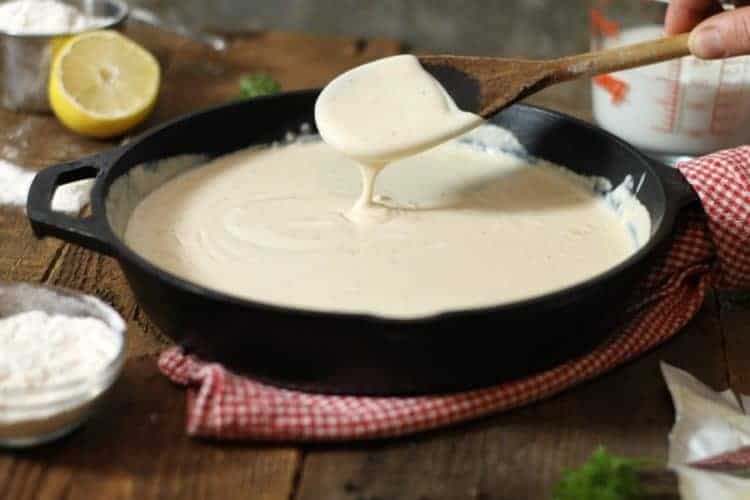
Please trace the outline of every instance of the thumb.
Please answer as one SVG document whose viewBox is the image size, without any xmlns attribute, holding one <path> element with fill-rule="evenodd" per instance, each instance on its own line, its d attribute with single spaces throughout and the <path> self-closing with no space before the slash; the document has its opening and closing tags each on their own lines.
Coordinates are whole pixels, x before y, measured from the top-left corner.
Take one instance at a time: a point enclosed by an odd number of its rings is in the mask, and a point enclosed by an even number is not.
<svg viewBox="0 0 750 500">
<path fill-rule="evenodd" d="M 703 59 L 715 59 L 750 54 L 750 7 L 733 10 L 729 10 L 708 19 L 695 28 L 690 36 L 690 50 L 697 57 Z"/>
</svg>

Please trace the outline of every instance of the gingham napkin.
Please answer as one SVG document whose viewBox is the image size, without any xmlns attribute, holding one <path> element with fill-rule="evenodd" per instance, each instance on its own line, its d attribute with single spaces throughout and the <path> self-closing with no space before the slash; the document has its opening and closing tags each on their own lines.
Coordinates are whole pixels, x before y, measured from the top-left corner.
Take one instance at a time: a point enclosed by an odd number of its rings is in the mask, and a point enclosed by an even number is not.
<svg viewBox="0 0 750 500">
<path fill-rule="evenodd" d="M 400 436 L 445 426 L 508 410 L 546 398 L 611 370 L 655 347 L 673 336 L 699 311 L 710 288 L 746 289 L 750 282 L 750 145 L 681 164 L 679 168 L 700 196 L 704 211 L 696 208 L 683 214 L 685 220 L 665 257 L 654 265 L 637 296 L 647 298 L 631 305 L 632 319 L 618 334 L 589 354 L 542 373 L 491 388 L 450 395 L 396 398 L 354 397 L 314 395 L 271 387 L 227 371 L 219 364 L 203 362 L 176 349 L 165 352 L 159 359 L 160 370 L 173 381 L 188 388 L 187 432 L 191 435 L 228 439 L 252 439 L 276 441 L 326 441 L 359 440 Z"/>
</svg>

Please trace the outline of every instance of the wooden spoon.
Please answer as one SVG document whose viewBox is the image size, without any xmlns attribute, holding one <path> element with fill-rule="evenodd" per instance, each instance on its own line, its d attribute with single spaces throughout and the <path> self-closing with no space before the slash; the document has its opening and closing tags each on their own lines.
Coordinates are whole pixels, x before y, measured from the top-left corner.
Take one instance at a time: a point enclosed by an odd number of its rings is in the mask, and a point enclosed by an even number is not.
<svg viewBox="0 0 750 500">
<path fill-rule="evenodd" d="M 418 57 L 421 65 L 441 83 L 460 109 L 487 117 L 519 100 L 557 83 L 656 63 L 689 55 L 690 51 L 688 45 L 689 33 L 638 44 L 546 61 L 441 55 L 425 56 Z"/>
</svg>

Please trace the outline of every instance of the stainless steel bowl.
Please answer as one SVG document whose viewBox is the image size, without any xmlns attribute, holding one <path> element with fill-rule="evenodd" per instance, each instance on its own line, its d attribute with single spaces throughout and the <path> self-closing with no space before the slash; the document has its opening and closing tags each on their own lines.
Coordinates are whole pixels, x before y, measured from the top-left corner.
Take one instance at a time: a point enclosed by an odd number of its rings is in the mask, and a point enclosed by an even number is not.
<svg viewBox="0 0 750 500">
<path fill-rule="evenodd" d="M 27 34 L 11 33 L 0 31 L 0 106 L 16 111 L 39 112 L 49 112 L 48 89 L 49 77 L 54 47 L 59 45 L 65 37 L 76 34 L 76 32 L 41 34 Z M 120 29 L 129 15 L 129 7 L 122 0 L 65 0 L 65 3 L 73 5 L 89 16 L 94 16 L 108 19 L 108 21 L 97 25 L 95 29 Z"/>
</svg>

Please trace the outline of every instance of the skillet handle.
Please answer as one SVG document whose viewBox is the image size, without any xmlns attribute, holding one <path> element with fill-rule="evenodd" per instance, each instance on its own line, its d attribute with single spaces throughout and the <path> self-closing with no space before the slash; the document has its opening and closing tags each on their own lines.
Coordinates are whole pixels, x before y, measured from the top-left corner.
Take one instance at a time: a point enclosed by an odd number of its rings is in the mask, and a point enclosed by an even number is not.
<svg viewBox="0 0 750 500">
<path fill-rule="evenodd" d="M 98 252 L 111 255 L 114 251 L 114 246 L 109 234 L 108 223 L 92 201 L 90 215 L 83 218 L 52 210 L 52 201 L 56 190 L 61 186 L 80 180 L 98 178 L 101 172 L 106 171 L 120 151 L 115 149 L 78 160 L 49 167 L 39 172 L 32 182 L 27 203 L 27 212 L 34 234 L 38 239 L 50 236 L 85 247 Z"/>
<path fill-rule="evenodd" d="M 667 197 L 667 203 L 676 207 L 678 211 L 681 210 L 694 203 L 699 203 L 700 199 L 692 186 L 677 168 L 665 165 L 656 161 L 651 161 L 656 173 L 663 181 Z"/>
</svg>

